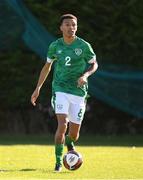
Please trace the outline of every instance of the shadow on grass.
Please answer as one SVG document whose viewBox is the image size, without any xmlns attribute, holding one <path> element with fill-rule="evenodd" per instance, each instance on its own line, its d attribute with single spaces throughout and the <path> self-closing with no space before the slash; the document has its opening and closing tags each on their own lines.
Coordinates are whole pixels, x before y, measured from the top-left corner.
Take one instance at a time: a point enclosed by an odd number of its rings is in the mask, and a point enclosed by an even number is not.
<svg viewBox="0 0 143 180">
<path fill-rule="evenodd" d="M 8 170 L 4 169 L 0 169 L 0 172 L 10 172 L 23 171 L 36 171 L 38 169 L 24 169 L 16 170 L 10 169 Z"/>
<path fill-rule="evenodd" d="M 134 146 L 143 147 L 143 135 L 131 135 L 113 136 L 106 136 L 88 135 L 81 135 L 78 141 L 75 145 L 82 146 Z M 4 135 L 0 135 L 0 145 L 54 145 L 54 136 L 52 135 L 47 135 L 39 136 L 35 135 L 35 136 L 30 135 L 26 135 L 22 136 L 23 135 L 16 136 Z"/>
<path fill-rule="evenodd" d="M 24 169 L 0 169 L 0 173 L 4 173 L 15 172 L 34 172 L 35 171 L 45 173 L 50 173 L 55 174 L 57 173 L 53 171 L 55 170 L 43 169 L 38 169 L 26 168 Z M 73 171 L 61 171 L 60 174 L 65 174 L 70 173 Z"/>
</svg>

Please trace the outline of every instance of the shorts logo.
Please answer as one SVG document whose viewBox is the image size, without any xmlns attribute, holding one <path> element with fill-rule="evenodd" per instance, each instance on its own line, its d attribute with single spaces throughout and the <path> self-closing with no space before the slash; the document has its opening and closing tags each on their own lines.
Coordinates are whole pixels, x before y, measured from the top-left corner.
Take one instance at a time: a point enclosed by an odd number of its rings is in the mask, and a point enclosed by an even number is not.
<svg viewBox="0 0 143 180">
<path fill-rule="evenodd" d="M 59 110 L 63 109 L 63 105 L 61 104 L 57 104 L 57 109 Z"/>
<path fill-rule="evenodd" d="M 78 57 L 79 56 L 82 54 L 82 49 L 77 48 L 75 49 L 75 53 Z"/>
</svg>

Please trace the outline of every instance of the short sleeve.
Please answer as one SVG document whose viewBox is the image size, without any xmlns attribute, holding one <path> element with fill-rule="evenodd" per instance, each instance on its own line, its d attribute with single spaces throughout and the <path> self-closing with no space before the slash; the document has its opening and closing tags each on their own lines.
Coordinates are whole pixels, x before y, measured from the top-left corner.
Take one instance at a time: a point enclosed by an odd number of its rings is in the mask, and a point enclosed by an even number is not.
<svg viewBox="0 0 143 180">
<path fill-rule="evenodd" d="M 90 64 L 94 62 L 96 62 L 96 55 L 93 50 L 90 44 L 88 43 L 87 42 L 85 49 L 85 58 L 86 62 Z"/>
<path fill-rule="evenodd" d="M 47 62 L 49 62 L 49 63 L 55 60 L 56 58 L 56 42 L 52 42 L 49 46 L 47 56 Z"/>
</svg>

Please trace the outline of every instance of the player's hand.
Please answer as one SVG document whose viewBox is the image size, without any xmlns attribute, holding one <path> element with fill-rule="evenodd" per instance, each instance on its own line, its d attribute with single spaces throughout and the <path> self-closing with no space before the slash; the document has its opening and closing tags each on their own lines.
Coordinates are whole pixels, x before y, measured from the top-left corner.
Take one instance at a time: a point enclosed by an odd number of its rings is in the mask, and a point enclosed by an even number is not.
<svg viewBox="0 0 143 180">
<path fill-rule="evenodd" d="M 36 106 L 36 101 L 39 95 L 39 90 L 36 88 L 31 97 L 31 103 L 34 105 L 32 106 Z"/>
<path fill-rule="evenodd" d="M 81 76 L 78 80 L 78 87 L 82 87 L 83 85 L 87 83 L 87 77 L 83 75 L 84 76 Z"/>
</svg>

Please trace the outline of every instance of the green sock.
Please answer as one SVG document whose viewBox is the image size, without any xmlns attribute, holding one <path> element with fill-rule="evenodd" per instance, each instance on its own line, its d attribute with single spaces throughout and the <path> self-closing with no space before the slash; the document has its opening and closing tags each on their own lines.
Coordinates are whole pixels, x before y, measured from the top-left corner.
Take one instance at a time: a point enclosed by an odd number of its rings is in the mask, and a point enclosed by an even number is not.
<svg viewBox="0 0 143 180">
<path fill-rule="evenodd" d="M 56 144 L 55 147 L 55 152 L 56 160 L 56 164 L 62 164 L 62 157 L 64 146 L 64 144 Z"/>
<path fill-rule="evenodd" d="M 65 142 L 67 146 L 74 146 L 74 140 L 67 135 L 66 134 Z"/>
</svg>

